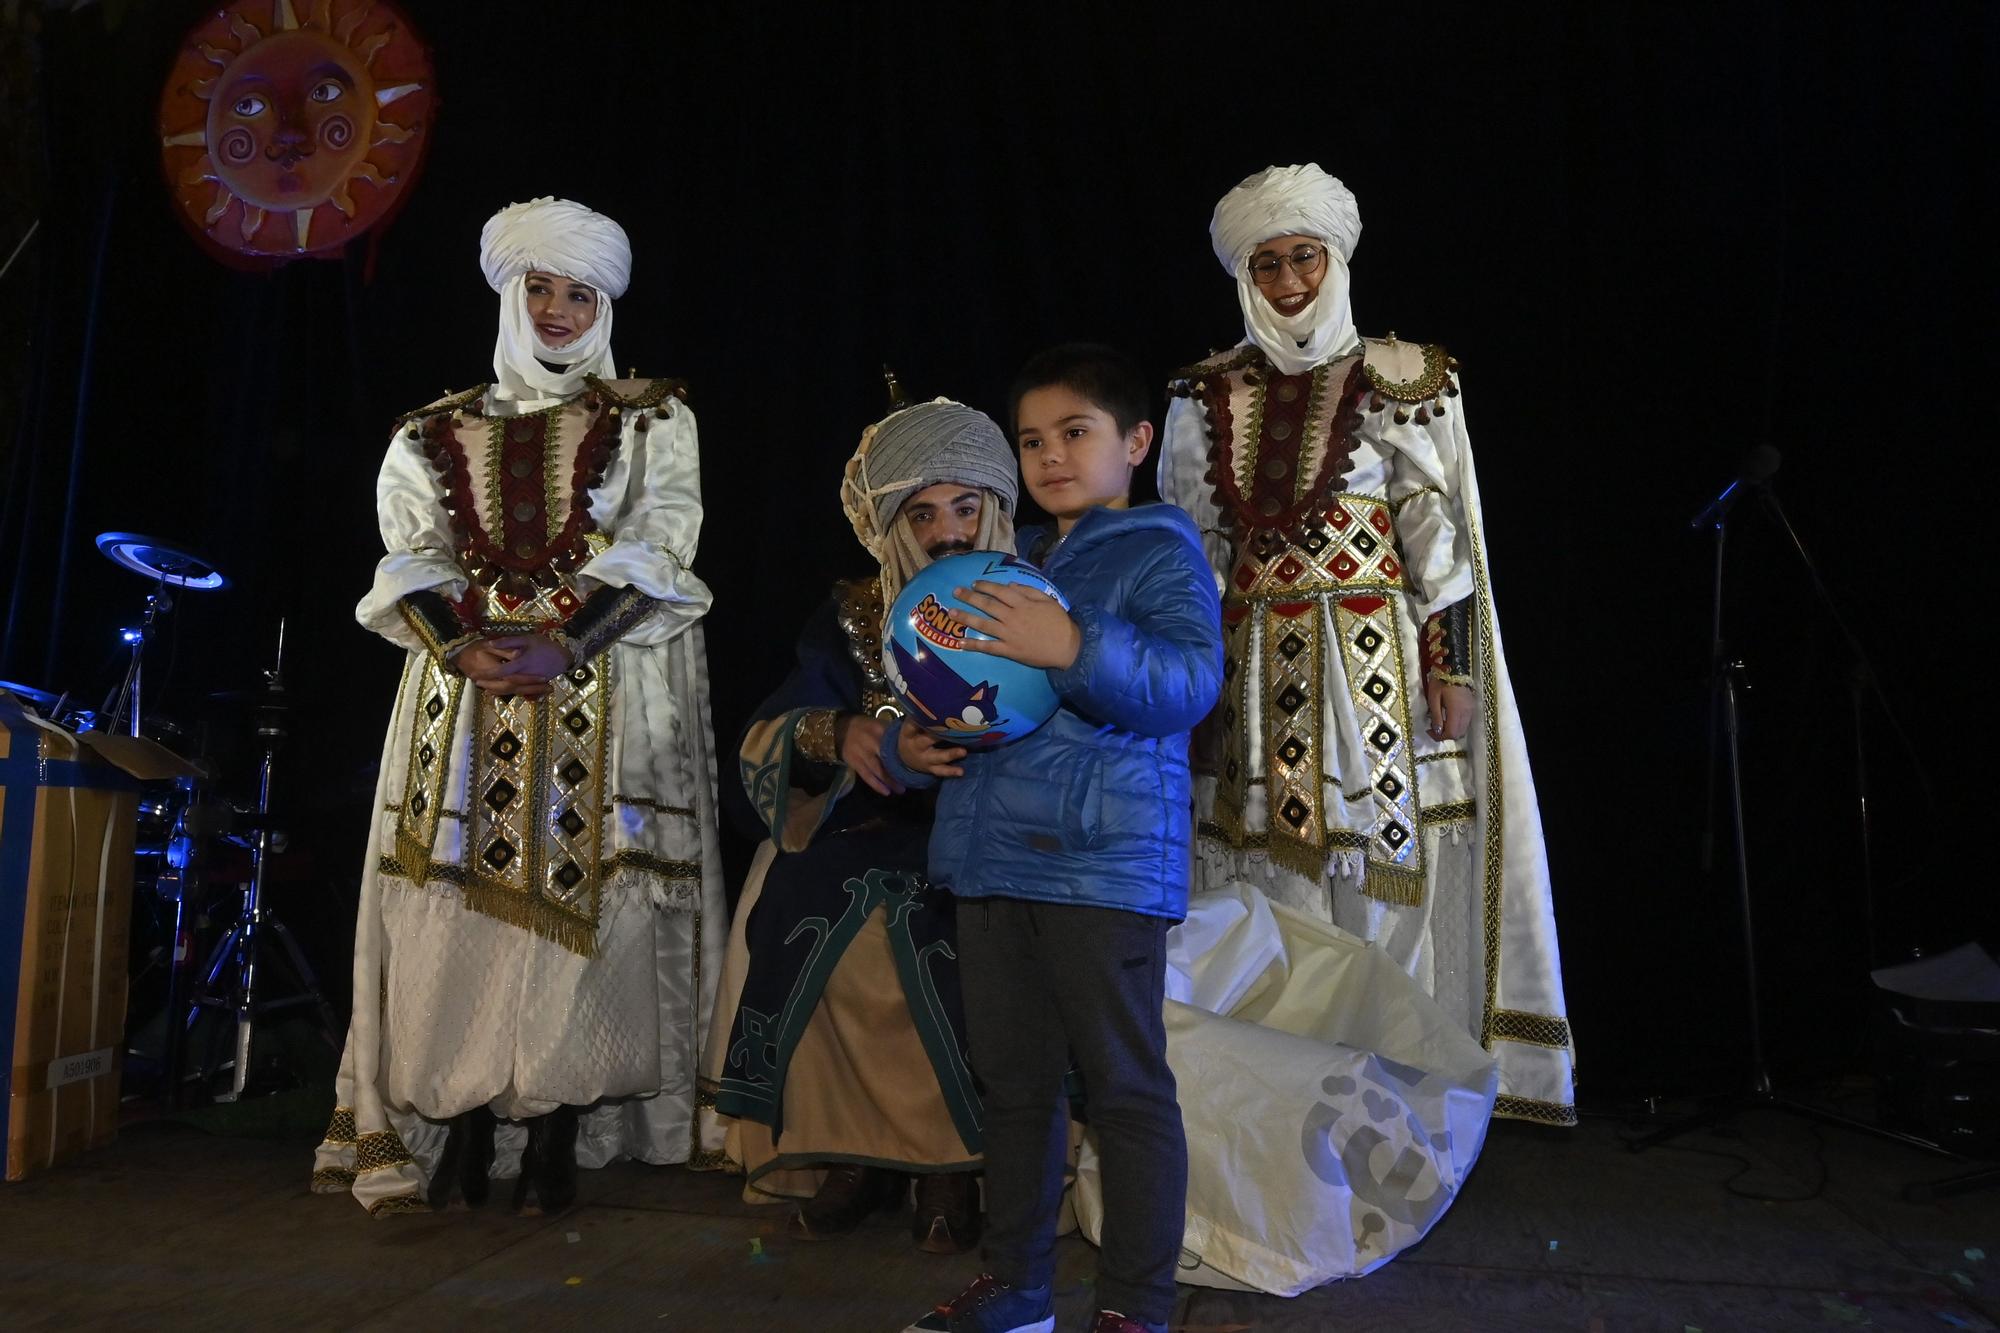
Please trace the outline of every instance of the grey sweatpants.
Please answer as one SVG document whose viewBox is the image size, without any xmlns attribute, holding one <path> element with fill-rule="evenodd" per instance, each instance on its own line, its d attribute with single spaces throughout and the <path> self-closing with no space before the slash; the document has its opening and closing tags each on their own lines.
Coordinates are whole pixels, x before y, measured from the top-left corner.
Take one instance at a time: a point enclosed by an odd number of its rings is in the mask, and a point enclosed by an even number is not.
<svg viewBox="0 0 2000 1333">
<path fill-rule="evenodd" d="M 1163 1017 L 1166 919 L 1115 909 L 998 898 L 960 900 L 957 909 L 957 938 L 971 1062 L 984 1087 L 987 1223 L 985 1253 L 989 1272 L 1016 1286 L 1040 1286 L 1052 1279 L 1054 1232 L 1063 1188 L 1068 1116 L 1061 1085 L 1072 1060 L 1083 1075 L 1086 1120 L 1095 1133 L 1102 1167 L 1104 1219 L 1097 1285 L 1099 1306 L 1153 1323 L 1170 1319 L 1185 1221 L 1186 1147 L 1174 1077 L 1166 1062 Z"/>
</svg>

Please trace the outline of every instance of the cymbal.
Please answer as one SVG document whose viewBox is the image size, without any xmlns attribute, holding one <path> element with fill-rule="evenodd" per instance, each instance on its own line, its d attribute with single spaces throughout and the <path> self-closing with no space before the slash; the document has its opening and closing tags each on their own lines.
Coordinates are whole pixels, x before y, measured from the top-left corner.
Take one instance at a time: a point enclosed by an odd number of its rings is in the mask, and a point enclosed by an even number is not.
<svg viewBox="0 0 2000 1333">
<path fill-rule="evenodd" d="M 51 708 L 59 701 L 57 695 L 27 685 L 0 679 L 0 691 L 6 691 L 44 710 Z"/>
<path fill-rule="evenodd" d="M 227 587 L 230 581 L 212 562 L 172 542 L 135 533 L 108 532 L 97 535 L 96 546 L 107 558 L 132 571 L 177 587 L 193 590 L 212 590 Z"/>
</svg>

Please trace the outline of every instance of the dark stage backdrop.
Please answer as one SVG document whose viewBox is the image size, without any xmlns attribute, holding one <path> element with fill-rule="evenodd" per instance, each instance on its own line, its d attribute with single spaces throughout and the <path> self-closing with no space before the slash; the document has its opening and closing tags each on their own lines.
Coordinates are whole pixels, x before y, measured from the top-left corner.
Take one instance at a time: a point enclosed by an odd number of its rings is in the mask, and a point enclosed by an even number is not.
<svg viewBox="0 0 2000 1333">
<path fill-rule="evenodd" d="M 126 528 L 192 542 L 236 578 L 228 593 L 185 596 L 152 667 L 165 711 L 196 718 L 207 692 L 249 686 L 288 615 L 290 681 L 304 701 L 279 781 L 297 837 L 283 903 L 337 979 L 344 972 L 367 808 L 397 658 L 350 618 L 377 556 L 371 488 L 392 415 L 488 377 L 496 304 L 475 267 L 478 227 L 499 204 L 554 192 L 620 218 L 635 242 L 635 283 L 617 315 L 620 364 L 689 379 L 703 434 L 707 522 L 696 567 L 718 596 L 707 625 L 718 735 L 728 750 L 748 710 L 785 672 L 795 629 L 834 576 L 867 567 L 834 502 L 839 467 L 881 404 L 884 359 L 915 394 L 958 396 L 994 411 L 1018 362 L 1048 342 L 1086 336 L 1131 348 L 1153 379 L 1240 336 L 1234 296 L 1205 236 L 1214 199 L 1266 163 L 1317 160 L 1357 190 L 1365 225 L 1352 273 L 1363 331 L 1445 343 L 1459 358 L 1485 497 L 1497 599 L 1540 788 L 1585 1099 L 1718 1085 L 1743 1057 L 1738 916 L 1731 879 L 1702 871 L 1709 547 L 1688 521 L 1757 443 L 1784 451 L 1777 485 L 1871 657 L 1908 747 L 1871 696 L 1860 709 L 1874 815 L 1873 893 L 1885 950 L 1995 934 L 1987 877 L 1972 859 L 1986 765 L 1990 653 L 1970 646 L 1987 613 L 1991 256 L 1996 22 L 1990 5 L 1726 5 L 1211 6 L 826 8 L 493 0 L 464 7 L 404 0 L 435 48 L 443 103 L 426 174 L 394 227 L 339 261 L 242 275 L 207 260 L 170 217 L 151 120 L 174 41 L 199 9 L 159 3 L 44 16 L 23 150 L 41 196 L 41 235 L 6 281 L 10 458 L 0 568 L 10 574 L 0 676 L 100 696 L 116 675 L 115 635 L 146 589 L 91 551 L 93 533 Z M 1849 657 L 1779 535 L 1746 505 L 1731 567 L 1729 623 L 1753 669 L 1745 739 L 1762 957 L 1780 1068 L 1816 1077 L 1857 1061 L 1866 956 Z"/>
</svg>

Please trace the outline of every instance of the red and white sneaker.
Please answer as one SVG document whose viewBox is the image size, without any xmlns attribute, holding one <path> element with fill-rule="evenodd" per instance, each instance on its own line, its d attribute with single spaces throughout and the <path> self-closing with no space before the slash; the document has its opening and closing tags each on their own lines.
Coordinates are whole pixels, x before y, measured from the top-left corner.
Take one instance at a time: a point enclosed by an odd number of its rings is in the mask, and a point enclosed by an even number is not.
<svg viewBox="0 0 2000 1333">
<path fill-rule="evenodd" d="M 1053 1333 L 1055 1323 L 1052 1284 L 1033 1288 L 1017 1288 L 984 1273 L 958 1295 L 907 1326 L 902 1333 Z"/>
</svg>

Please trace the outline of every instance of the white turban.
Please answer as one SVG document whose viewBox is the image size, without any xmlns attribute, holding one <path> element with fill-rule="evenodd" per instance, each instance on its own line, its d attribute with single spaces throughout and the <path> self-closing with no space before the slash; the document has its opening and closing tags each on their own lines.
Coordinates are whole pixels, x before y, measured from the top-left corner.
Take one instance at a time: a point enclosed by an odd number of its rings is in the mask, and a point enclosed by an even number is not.
<svg viewBox="0 0 2000 1333">
<path fill-rule="evenodd" d="M 544 197 L 505 207 L 488 220 L 481 232 L 481 270 L 502 301 L 494 362 L 496 395 L 503 399 L 565 397 L 581 389 L 585 375 L 616 378 L 616 366 L 610 346 L 614 301 L 628 290 L 632 253 L 627 235 L 617 222 L 572 201 Z M 560 350 L 543 345 L 527 313 L 525 275 L 534 270 L 585 282 L 599 297 L 597 316 L 591 328 Z"/>
<path fill-rule="evenodd" d="M 1210 234 L 1218 261 L 1237 280 L 1246 333 L 1281 373 L 1298 374 L 1353 350 L 1360 342 L 1352 321 L 1347 263 L 1357 243 L 1361 225 L 1354 193 L 1315 164 L 1268 168 L 1245 179 L 1219 201 L 1211 221 Z M 1248 261 L 1262 242 L 1284 235 L 1309 235 L 1325 241 L 1327 268 L 1315 299 L 1297 315 L 1282 318 L 1263 296 L 1249 273 Z"/>
</svg>

